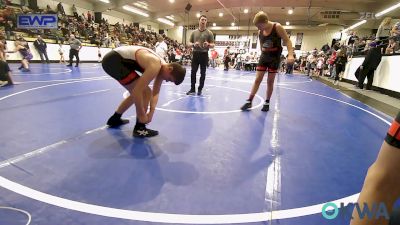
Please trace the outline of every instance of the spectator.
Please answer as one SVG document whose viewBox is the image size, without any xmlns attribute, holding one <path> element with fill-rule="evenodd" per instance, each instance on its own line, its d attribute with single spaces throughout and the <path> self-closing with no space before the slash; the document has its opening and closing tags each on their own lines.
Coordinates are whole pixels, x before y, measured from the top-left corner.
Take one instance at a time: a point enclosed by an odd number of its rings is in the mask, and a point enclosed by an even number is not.
<svg viewBox="0 0 400 225">
<path fill-rule="evenodd" d="M 286 69 L 286 74 L 293 74 L 294 66 L 295 66 L 294 63 L 285 63 L 287 64 Z M 294 52 L 293 55 L 294 59 L 296 59 L 296 55 Z M 288 60 L 289 56 L 288 58 L 289 55 L 287 55 L 286 57 Z"/>
<path fill-rule="evenodd" d="M 99 44 L 97 47 L 98 47 L 98 62 L 101 62 L 102 60 L 101 48 Z"/>
<path fill-rule="evenodd" d="M 376 34 L 376 39 L 381 41 L 381 44 L 383 44 L 383 53 L 384 51 L 385 53 L 388 42 L 389 42 L 388 39 L 391 35 L 390 34 L 392 27 L 392 18 L 390 17 L 386 17 L 381 23 Z"/>
<path fill-rule="evenodd" d="M 314 70 L 316 66 L 317 60 L 317 51 L 315 50 L 313 50 L 311 54 L 308 55 L 307 60 L 307 66 L 306 64 L 307 70 L 307 76 L 312 77 L 312 73 L 314 73 L 310 71 L 313 70 Z"/>
<path fill-rule="evenodd" d="M 217 62 L 216 61 L 218 57 L 218 52 L 214 49 L 212 49 L 211 52 L 211 65 L 214 69 L 217 65 Z"/>
<path fill-rule="evenodd" d="M 165 42 L 163 37 L 161 36 L 158 37 L 158 41 L 155 45 L 155 51 L 159 56 L 165 60 L 167 57 L 168 46 L 167 45 Z"/>
<path fill-rule="evenodd" d="M 231 61 L 230 54 L 230 46 L 226 46 L 228 47 L 224 50 L 224 57 L 223 55 L 224 65 L 224 70 L 227 71 L 229 70 L 229 62 Z"/>
<path fill-rule="evenodd" d="M 47 53 L 47 45 L 45 41 L 44 41 L 40 35 L 38 35 L 36 40 L 34 41 L 34 45 L 35 47 L 38 52 L 42 62 L 43 64 L 44 60 L 43 55 L 45 56 L 47 64 L 48 62 L 49 64 L 49 59 Z"/>
<path fill-rule="evenodd" d="M 65 11 L 63 6 L 61 2 L 60 1 L 57 5 L 57 13 L 58 13 L 64 16 L 65 15 Z"/>
<path fill-rule="evenodd" d="M 60 61 L 59 62 L 60 64 L 63 63 L 65 64 L 64 53 L 64 52 L 63 46 L 60 42 L 58 51 L 60 56 Z"/>
<path fill-rule="evenodd" d="M 389 42 L 385 52 L 385 54 L 393 54 L 399 49 L 399 45 L 398 42 L 396 42 L 394 37 L 390 37 L 389 40 Z"/>
<path fill-rule="evenodd" d="M 7 20 L 7 22 L 6 22 L 4 27 L 6 35 L 6 39 L 9 40 L 10 40 L 10 36 L 13 35 L 11 36 L 15 36 L 15 27 L 12 21 L 11 20 Z"/>
<path fill-rule="evenodd" d="M 116 37 L 115 40 L 115 48 L 117 48 L 121 46 L 119 39 Z"/>
<path fill-rule="evenodd" d="M 7 48 L 6 41 L 4 36 L 0 36 L 0 61 L 6 61 L 6 52 Z"/>
<path fill-rule="evenodd" d="M 78 18 L 78 15 L 77 10 L 75 4 L 72 5 L 72 10 L 73 14 L 76 19 Z"/>
<path fill-rule="evenodd" d="M 2 9 L 6 7 L 6 2 L 4 0 L 0 0 L 0 9 Z"/>
<path fill-rule="evenodd" d="M 168 57 L 170 64 L 171 62 L 175 62 L 177 61 L 176 59 L 176 55 L 174 49 L 175 48 L 170 48 L 169 52 L 168 53 Z"/>
<path fill-rule="evenodd" d="M 90 24 L 92 20 L 92 16 L 89 10 L 87 13 L 87 19 Z"/>
<path fill-rule="evenodd" d="M 398 22 L 392 27 L 391 34 L 391 35 L 395 37 L 397 42 L 399 42 L 400 40 L 400 22 Z"/>
<path fill-rule="evenodd" d="M 364 81 L 367 76 L 368 81 L 367 83 L 366 90 L 371 90 L 372 85 L 375 71 L 379 65 L 381 61 L 382 56 L 380 48 L 377 48 L 377 44 L 375 42 L 371 42 L 373 43 L 370 43 L 370 48 L 365 58 L 363 63 L 360 68 L 360 74 L 359 78 L 358 87 L 363 90 L 364 85 Z"/>
<path fill-rule="evenodd" d="M 336 51 L 333 51 L 329 59 L 328 58 L 329 69 L 329 73 L 331 79 L 332 77 L 332 80 L 335 76 L 336 71 L 335 66 L 335 64 L 337 53 Z"/>
<path fill-rule="evenodd" d="M 335 61 L 336 67 L 336 73 L 335 78 L 334 85 L 338 85 L 339 81 L 339 77 L 342 72 L 344 72 L 347 61 L 347 53 L 346 48 L 345 46 L 341 46 L 340 50 L 338 50 L 337 57 Z"/>
<path fill-rule="evenodd" d="M 45 12 L 49 14 L 55 14 L 56 12 L 52 9 L 51 9 L 50 5 L 47 5 L 46 8 Z"/>
<path fill-rule="evenodd" d="M 323 45 L 321 49 L 325 54 L 329 52 L 328 51 L 330 50 L 329 44 L 327 43 L 324 45 Z"/>
</svg>

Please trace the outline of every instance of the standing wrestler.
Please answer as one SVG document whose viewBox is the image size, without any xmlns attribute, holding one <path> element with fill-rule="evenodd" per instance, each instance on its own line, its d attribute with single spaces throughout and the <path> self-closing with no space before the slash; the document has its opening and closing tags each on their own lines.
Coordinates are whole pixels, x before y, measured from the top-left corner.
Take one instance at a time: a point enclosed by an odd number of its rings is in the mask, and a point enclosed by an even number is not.
<svg viewBox="0 0 400 225">
<path fill-rule="evenodd" d="M 191 89 L 187 93 L 188 95 L 192 95 L 196 94 L 195 88 L 196 80 L 196 74 L 200 64 L 200 72 L 201 76 L 200 79 L 200 83 L 197 94 L 201 96 L 206 74 L 206 69 L 208 62 L 208 52 L 209 48 L 214 48 L 214 37 L 212 32 L 207 29 L 206 30 L 207 18 L 205 15 L 201 15 L 199 19 L 199 28 L 191 34 L 190 39 L 189 47 L 193 47 L 193 57 L 191 67 L 192 65 L 191 76 Z"/>
<path fill-rule="evenodd" d="M 259 37 L 261 49 L 261 55 L 257 66 L 256 77 L 249 97 L 245 104 L 241 108 L 241 110 L 249 110 L 252 106 L 252 101 L 259 88 L 264 76 L 265 72 L 268 71 L 267 90 L 266 96 L 266 100 L 262 108 L 262 111 L 268 111 L 270 99 L 272 95 L 275 77 L 278 71 L 280 62 L 280 58 L 282 50 L 282 39 L 287 45 L 288 53 L 287 64 L 294 64 L 294 59 L 293 55 L 294 51 L 290 40 L 285 30 L 281 24 L 275 22 L 269 21 L 268 15 L 264 12 L 260 11 L 255 16 L 253 20 L 254 25 L 259 29 Z"/>
</svg>

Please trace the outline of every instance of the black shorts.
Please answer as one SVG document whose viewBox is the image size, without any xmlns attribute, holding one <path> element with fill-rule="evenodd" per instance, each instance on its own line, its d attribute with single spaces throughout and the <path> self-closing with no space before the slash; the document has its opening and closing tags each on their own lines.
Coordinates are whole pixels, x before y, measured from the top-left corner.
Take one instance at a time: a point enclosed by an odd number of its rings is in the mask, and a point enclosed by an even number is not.
<svg viewBox="0 0 400 225">
<path fill-rule="evenodd" d="M 102 66 L 105 72 L 115 79 L 120 83 L 123 85 L 127 85 L 131 83 L 140 77 L 137 73 L 136 71 L 143 71 L 139 65 L 136 61 L 122 58 L 122 56 L 118 53 L 112 50 L 113 51 L 111 51 L 105 55 L 102 61 Z"/>
<path fill-rule="evenodd" d="M 278 54 L 269 54 L 261 53 L 261 54 L 256 70 L 259 71 L 267 71 L 270 73 L 277 73 L 280 65 L 280 53 Z"/>
</svg>

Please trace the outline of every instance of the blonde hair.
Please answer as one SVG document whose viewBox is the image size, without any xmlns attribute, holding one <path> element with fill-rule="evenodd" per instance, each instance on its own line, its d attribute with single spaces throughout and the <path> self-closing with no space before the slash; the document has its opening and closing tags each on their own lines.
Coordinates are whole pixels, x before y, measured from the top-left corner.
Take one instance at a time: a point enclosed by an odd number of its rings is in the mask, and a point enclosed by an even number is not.
<svg viewBox="0 0 400 225">
<path fill-rule="evenodd" d="M 380 23 L 383 25 L 387 25 L 391 23 L 392 18 L 390 17 L 385 17 L 383 21 Z"/>
<path fill-rule="evenodd" d="M 253 24 L 256 25 L 260 23 L 267 23 L 269 20 L 268 16 L 265 12 L 261 11 L 259 11 L 255 16 L 253 20 Z"/>
</svg>

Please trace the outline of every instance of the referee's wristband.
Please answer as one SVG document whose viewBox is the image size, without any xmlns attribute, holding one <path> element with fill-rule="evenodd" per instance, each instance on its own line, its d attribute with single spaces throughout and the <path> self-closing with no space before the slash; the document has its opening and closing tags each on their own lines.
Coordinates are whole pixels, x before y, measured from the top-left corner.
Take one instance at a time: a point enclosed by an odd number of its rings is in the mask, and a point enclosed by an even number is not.
<svg viewBox="0 0 400 225">
<path fill-rule="evenodd" d="M 397 148 L 400 148 L 400 112 L 399 112 L 388 131 L 387 135 L 385 139 L 385 140 L 388 144 L 393 146 Z"/>
</svg>

